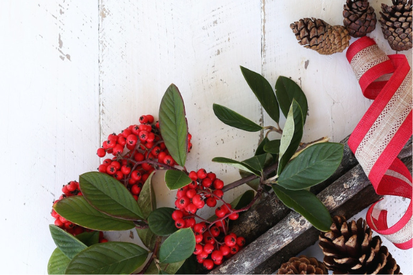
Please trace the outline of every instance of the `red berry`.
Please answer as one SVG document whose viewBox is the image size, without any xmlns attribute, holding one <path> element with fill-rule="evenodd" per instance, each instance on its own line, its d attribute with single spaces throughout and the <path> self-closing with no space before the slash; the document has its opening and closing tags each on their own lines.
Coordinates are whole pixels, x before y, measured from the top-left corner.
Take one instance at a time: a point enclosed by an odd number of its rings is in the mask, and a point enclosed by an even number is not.
<svg viewBox="0 0 413 275">
<path fill-rule="evenodd" d="M 173 158 L 169 155 L 166 155 L 163 160 L 163 162 L 164 164 L 172 166 L 174 162 Z"/>
<path fill-rule="evenodd" d="M 237 245 L 241 247 L 245 245 L 245 241 L 246 242 L 244 237 L 241 236 L 237 237 L 237 241 L 236 239 Z"/>
<path fill-rule="evenodd" d="M 192 181 L 191 183 L 187 185 L 189 187 L 187 188 L 195 189 L 199 186 L 198 185 L 197 181 Z"/>
<path fill-rule="evenodd" d="M 71 192 L 75 191 L 78 187 L 77 183 L 73 181 L 72 181 L 68 183 L 67 186 L 66 185 L 68 191 Z"/>
<path fill-rule="evenodd" d="M 236 237 L 234 237 L 234 236 L 230 234 L 230 235 L 225 236 L 224 241 L 227 246 L 231 247 L 235 245 L 236 245 Z"/>
<path fill-rule="evenodd" d="M 185 208 L 186 211 L 190 214 L 195 214 L 198 209 L 196 205 L 192 203 L 189 203 Z"/>
<path fill-rule="evenodd" d="M 108 242 L 108 240 L 104 238 L 103 237 L 100 241 L 99 239 L 99 243 L 104 243 Z"/>
<path fill-rule="evenodd" d="M 203 251 L 203 249 L 202 245 L 201 245 L 197 243 L 195 246 L 195 249 L 193 254 L 198 255 Z"/>
<path fill-rule="evenodd" d="M 194 231 L 198 233 L 204 233 L 206 231 L 207 227 L 205 223 L 206 222 L 201 222 L 194 225 Z"/>
<path fill-rule="evenodd" d="M 156 146 L 152 148 L 151 153 L 156 157 L 158 157 L 161 152 L 161 150 L 159 146 Z"/>
<path fill-rule="evenodd" d="M 204 243 L 206 244 L 207 243 L 214 244 L 215 242 L 215 240 L 213 236 L 207 231 L 203 234 Z"/>
<path fill-rule="evenodd" d="M 216 199 L 214 197 L 210 197 L 206 199 L 206 204 L 210 207 L 215 207 L 217 203 Z"/>
<path fill-rule="evenodd" d="M 172 219 L 176 221 L 177 220 L 183 218 L 183 212 L 179 210 L 175 210 L 172 214 Z"/>
<path fill-rule="evenodd" d="M 212 180 L 210 178 L 206 177 L 206 178 L 202 180 L 202 184 L 205 188 L 209 188 L 212 184 Z"/>
<path fill-rule="evenodd" d="M 176 198 L 181 198 L 185 196 L 186 196 L 187 188 L 183 189 L 185 188 L 180 188 L 177 192 L 176 196 L 178 197 Z"/>
<path fill-rule="evenodd" d="M 100 166 L 99 164 L 98 171 L 102 173 L 106 173 L 107 169 L 107 166 L 109 166 L 105 164 L 101 164 Z"/>
<path fill-rule="evenodd" d="M 121 144 L 116 144 L 116 146 L 114 146 L 112 154 L 116 156 L 123 153 L 124 146 L 120 145 Z"/>
<path fill-rule="evenodd" d="M 196 223 L 195 219 L 193 218 L 188 218 L 186 219 L 185 220 L 185 228 L 189 228 L 190 227 L 192 228 Z"/>
<path fill-rule="evenodd" d="M 239 247 L 236 243 L 234 246 L 230 247 L 230 253 L 234 255 L 235 254 L 239 251 Z"/>
<path fill-rule="evenodd" d="M 197 195 L 197 191 L 194 189 L 190 189 L 186 192 L 186 196 L 189 198 L 194 198 L 195 195 Z M 194 203 L 194 200 L 193 201 Z"/>
<path fill-rule="evenodd" d="M 224 255 L 223 255 L 222 251 L 218 250 L 216 250 L 212 252 L 211 257 L 211 258 L 215 263 L 218 262 L 222 261 Z"/>
<path fill-rule="evenodd" d="M 146 114 L 147 122 L 147 123 L 152 124 L 154 121 L 154 117 L 152 115 L 148 114 L 147 116 Z"/>
<path fill-rule="evenodd" d="M 179 206 L 178 207 L 178 208 L 183 209 L 187 208 L 186 207 L 190 202 L 189 198 L 185 197 L 187 196 L 182 196 L 184 197 L 178 199 L 177 201 Z"/>
<path fill-rule="evenodd" d="M 178 228 L 184 228 L 185 226 L 185 220 L 181 218 L 179 220 L 178 218 L 175 222 L 175 226 Z"/>
<path fill-rule="evenodd" d="M 223 209 L 225 208 L 219 207 L 215 209 L 215 215 L 219 218 L 221 218 L 225 216 L 226 214 L 226 210 Z"/>
<path fill-rule="evenodd" d="M 205 169 L 202 168 L 198 170 L 197 173 L 197 177 L 202 180 L 206 178 L 207 177 L 207 173 Z"/>
<path fill-rule="evenodd" d="M 132 186 L 131 189 L 132 194 L 137 195 L 141 192 L 141 187 L 138 187 L 140 186 L 136 184 Z"/>
<path fill-rule="evenodd" d="M 197 174 L 195 171 L 191 171 L 188 176 L 194 181 L 196 181 L 198 179 Z"/>
<path fill-rule="evenodd" d="M 114 178 L 118 179 L 116 180 L 121 180 L 123 177 L 124 176 L 122 172 L 121 171 L 117 171 L 114 175 Z"/>
<path fill-rule="evenodd" d="M 148 119 L 146 115 L 143 115 L 139 118 L 139 122 L 143 124 L 148 122 Z"/>
<path fill-rule="evenodd" d="M 212 226 L 210 230 L 211 234 L 213 237 L 217 237 L 220 233 L 221 232 L 218 226 L 214 225 L 215 226 Z"/>
<path fill-rule="evenodd" d="M 218 189 L 216 190 L 215 191 L 214 189 L 213 194 L 219 198 L 222 198 L 224 193 L 223 192 L 222 190 Z"/>
<path fill-rule="evenodd" d="M 226 256 L 230 254 L 230 247 L 226 245 L 222 245 L 220 248 L 221 253 L 222 251 L 223 256 Z"/>
<path fill-rule="evenodd" d="M 126 142 L 126 138 L 124 136 L 120 135 L 119 134 L 117 141 L 118 144 L 122 146 L 125 146 Z"/>
<path fill-rule="evenodd" d="M 106 172 L 110 175 L 114 175 L 116 173 L 116 169 L 115 166 L 111 165 L 108 165 L 107 168 Z"/>
<path fill-rule="evenodd" d="M 213 182 L 213 185 L 215 189 L 222 189 L 224 187 L 224 183 L 223 181 L 219 179 L 215 179 Z"/>
<path fill-rule="evenodd" d="M 136 181 L 139 181 L 142 177 L 142 175 L 140 171 L 136 170 L 134 170 L 133 172 L 132 170 L 131 177 L 132 179 Z"/>
<path fill-rule="evenodd" d="M 207 177 L 211 179 L 211 181 L 214 181 L 216 178 L 216 174 L 211 172 L 209 172 L 208 174 L 207 172 Z"/>
<path fill-rule="evenodd" d="M 239 214 L 237 213 L 233 213 L 227 217 L 231 220 L 237 220 L 239 216 Z"/>
<path fill-rule="evenodd" d="M 121 172 L 125 175 L 127 175 L 131 172 L 131 168 L 129 166 L 123 165 L 121 168 Z"/>
<path fill-rule="evenodd" d="M 104 157 L 106 154 L 106 153 L 105 149 L 101 148 L 100 147 L 97 151 L 97 155 L 100 157 Z"/>
<path fill-rule="evenodd" d="M 54 223 L 55 225 L 59 227 L 63 227 L 64 225 L 64 224 L 60 219 L 56 219 Z"/>
<path fill-rule="evenodd" d="M 144 159 L 144 155 L 142 153 L 138 152 L 134 154 L 134 160 L 138 162 L 143 161 Z"/>
<path fill-rule="evenodd" d="M 214 265 L 214 263 L 211 259 L 207 259 L 203 261 L 203 266 L 208 270 L 209 270 L 213 269 Z"/>
<path fill-rule="evenodd" d="M 139 135 L 139 139 L 144 142 L 145 141 L 147 140 L 148 136 L 149 133 L 146 131 L 140 131 Z"/>
<path fill-rule="evenodd" d="M 195 240 L 197 244 L 202 242 L 203 238 L 203 234 L 199 233 L 200 232 L 196 232 L 194 234 L 195 236 Z"/>
<path fill-rule="evenodd" d="M 209 243 L 205 244 L 203 249 L 206 253 L 211 254 L 212 252 L 213 250 L 214 252 L 214 245 Z"/>
</svg>

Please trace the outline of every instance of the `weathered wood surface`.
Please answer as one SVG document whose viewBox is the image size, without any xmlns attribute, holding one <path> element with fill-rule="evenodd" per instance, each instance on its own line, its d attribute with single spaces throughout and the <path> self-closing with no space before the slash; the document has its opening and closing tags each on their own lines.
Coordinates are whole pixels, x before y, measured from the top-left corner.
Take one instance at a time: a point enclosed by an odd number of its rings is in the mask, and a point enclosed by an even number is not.
<svg viewBox="0 0 413 275">
<path fill-rule="evenodd" d="M 280 264 L 287 260 L 318 240 L 317 230 L 313 228 L 311 224 L 299 214 L 295 212 L 291 212 L 284 218 L 234 256 L 213 270 L 210 274 L 241 274 L 254 273 L 259 274 L 276 272 Z M 327 208 L 332 215 L 342 215 L 349 218 L 380 198 L 375 192 L 370 182 L 366 176 L 360 165 L 357 165 L 318 194 L 317 196 Z M 403 160 L 411 169 L 411 155 Z"/>
</svg>

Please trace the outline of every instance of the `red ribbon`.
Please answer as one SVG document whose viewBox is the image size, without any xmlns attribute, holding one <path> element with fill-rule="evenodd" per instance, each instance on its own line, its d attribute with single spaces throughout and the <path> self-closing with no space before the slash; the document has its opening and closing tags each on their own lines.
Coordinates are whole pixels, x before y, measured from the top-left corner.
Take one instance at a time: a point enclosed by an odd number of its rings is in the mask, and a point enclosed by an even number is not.
<svg viewBox="0 0 413 275">
<path fill-rule="evenodd" d="M 401 249 L 411 249 L 413 244 L 412 191 L 412 177 L 407 167 L 396 157 L 412 135 L 412 73 L 405 55 L 397 54 L 388 56 L 380 50 L 374 41 L 366 36 L 357 40 L 348 48 L 346 56 L 356 75 L 364 96 L 374 101 L 349 138 L 348 144 L 371 182 L 377 194 L 399 196 L 410 199 L 410 203 L 406 212 L 398 222 L 389 228 L 387 221 L 387 209 L 381 209 L 380 201 L 372 205 L 368 210 L 366 220 L 369 226 L 378 233 L 383 235 Z"/>
</svg>

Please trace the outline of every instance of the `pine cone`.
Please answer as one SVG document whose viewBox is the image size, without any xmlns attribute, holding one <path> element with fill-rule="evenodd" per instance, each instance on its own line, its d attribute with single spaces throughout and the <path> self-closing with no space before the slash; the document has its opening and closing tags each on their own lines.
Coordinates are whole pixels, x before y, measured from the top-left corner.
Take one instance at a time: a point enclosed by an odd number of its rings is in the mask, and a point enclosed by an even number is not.
<svg viewBox="0 0 413 275">
<path fill-rule="evenodd" d="M 357 221 L 346 222 L 345 218 L 341 216 L 335 216 L 329 232 L 322 232 L 319 237 L 319 245 L 323 251 L 324 255 L 324 263 L 328 269 L 333 270 L 334 274 L 400 274 L 400 268 L 392 257 L 387 248 L 383 246 L 379 236 L 372 237 L 372 231 L 361 218 Z"/>
<path fill-rule="evenodd" d="M 356 37 L 360 37 L 364 36 L 368 33 L 372 32 L 375 28 L 377 20 L 376 19 L 376 15 L 373 8 L 369 4 L 368 0 L 348 0 L 344 6 L 343 15 L 344 18 L 343 23 L 346 28 L 351 36 Z"/>
<path fill-rule="evenodd" d="M 393 4 L 392 7 L 382 3 L 382 9 L 380 21 L 382 27 L 382 31 L 385 37 L 388 41 L 392 49 L 396 51 L 400 51 L 407 50 L 412 48 L 412 0 L 392 0 Z"/>
<path fill-rule="evenodd" d="M 290 27 L 295 35 L 300 44 L 307 48 L 315 50 L 319 53 L 325 55 L 332 54 L 338 52 L 342 52 L 349 44 L 350 36 L 347 30 L 342 26 L 332 26 L 327 23 L 321 19 L 309 18 L 305 18 L 290 24 Z"/>
<path fill-rule="evenodd" d="M 278 270 L 276 274 L 328 274 L 328 272 L 325 266 L 322 262 L 320 262 L 315 258 L 307 258 L 307 257 L 303 255 L 299 257 L 294 257 L 290 258 L 288 262 L 282 264 L 280 268 Z"/>
</svg>

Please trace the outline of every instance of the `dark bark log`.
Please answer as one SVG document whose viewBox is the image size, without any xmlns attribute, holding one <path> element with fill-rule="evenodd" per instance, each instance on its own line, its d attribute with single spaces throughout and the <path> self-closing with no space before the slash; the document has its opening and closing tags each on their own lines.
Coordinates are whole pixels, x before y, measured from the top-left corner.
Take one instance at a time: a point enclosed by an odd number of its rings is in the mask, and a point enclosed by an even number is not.
<svg viewBox="0 0 413 275">
<path fill-rule="evenodd" d="M 212 274 L 229 274 L 264 273 L 271 273 L 275 271 L 284 260 L 298 253 L 310 245 L 316 242 L 318 238 L 317 230 L 314 229 L 309 222 L 296 212 L 289 212 L 285 218 L 281 220 L 234 256 L 210 272 Z M 349 218 L 369 205 L 380 198 L 375 192 L 361 167 L 357 165 L 318 194 L 317 196 L 333 215 L 343 215 Z M 411 156 L 403 160 L 411 170 Z M 272 212 L 268 208 L 265 212 Z"/>
</svg>

